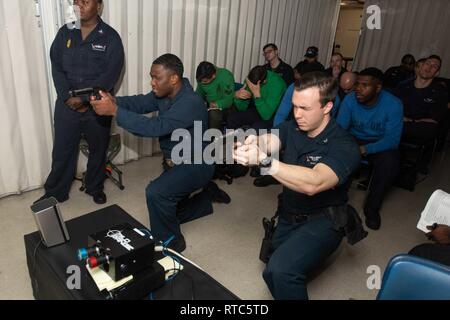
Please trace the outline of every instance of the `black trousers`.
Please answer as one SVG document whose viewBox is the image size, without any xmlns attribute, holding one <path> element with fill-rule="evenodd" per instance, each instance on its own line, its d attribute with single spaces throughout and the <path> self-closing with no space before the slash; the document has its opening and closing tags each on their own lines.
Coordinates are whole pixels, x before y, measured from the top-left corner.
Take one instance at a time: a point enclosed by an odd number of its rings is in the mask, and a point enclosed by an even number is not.
<svg viewBox="0 0 450 320">
<path fill-rule="evenodd" d="M 373 176 L 369 191 L 365 202 L 364 211 L 365 215 L 368 219 L 375 218 L 379 218 L 379 212 L 382 206 L 383 201 L 387 192 L 393 184 L 398 175 L 399 169 L 399 159 L 400 159 L 398 150 L 389 150 L 379 153 L 370 155 L 367 157 L 370 163 L 373 167 Z"/>
<path fill-rule="evenodd" d="M 45 184 L 45 189 L 46 195 L 55 197 L 58 201 L 62 202 L 68 199 L 70 190 L 75 176 L 78 159 L 79 149 L 79 144 L 83 133 L 89 145 L 89 155 L 86 176 L 86 193 L 91 194 L 103 190 L 103 186 L 106 176 L 105 171 L 107 151 L 109 143 L 112 117 L 100 117 L 91 109 L 84 113 L 79 113 L 72 110 L 62 102 L 58 100 L 56 104 L 54 124 L 55 122 L 55 138 L 52 157 L 52 170 Z"/>
<path fill-rule="evenodd" d="M 427 123 L 422 123 L 404 122 L 404 129 L 402 138 L 402 142 L 410 143 L 424 146 L 424 150 L 421 156 L 418 160 L 417 167 L 419 171 L 426 173 L 432 159 L 434 145 L 439 133 L 439 127 L 437 124 Z"/>
<path fill-rule="evenodd" d="M 435 244 L 429 243 L 430 244 L 425 244 L 418 246 L 411 250 L 409 254 L 439 263 L 445 265 L 450 266 L 450 246 L 448 245 Z"/>
<path fill-rule="evenodd" d="M 209 118 L 209 128 L 212 129 L 217 129 L 221 131 L 225 130 L 224 129 L 224 125 L 229 115 L 230 114 L 234 112 L 232 107 L 228 109 L 220 110 L 211 110 L 208 112 Z"/>
<path fill-rule="evenodd" d="M 227 129 L 238 129 L 243 127 L 248 126 L 253 129 L 258 130 L 265 129 L 269 129 L 273 128 L 273 119 L 263 120 L 255 107 L 251 107 L 245 111 L 241 111 L 233 113 L 228 117 L 227 122 Z"/>
</svg>

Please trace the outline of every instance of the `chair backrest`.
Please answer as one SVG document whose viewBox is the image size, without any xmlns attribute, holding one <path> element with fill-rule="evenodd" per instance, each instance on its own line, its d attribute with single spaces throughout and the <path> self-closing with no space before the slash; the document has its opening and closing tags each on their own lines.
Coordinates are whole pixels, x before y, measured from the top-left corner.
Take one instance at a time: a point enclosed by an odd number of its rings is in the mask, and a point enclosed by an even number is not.
<svg viewBox="0 0 450 320">
<path fill-rule="evenodd" d="M 235 88 L 234 86 L 235 91 L 239 91 L 244 85 L 240 83 L 235 83 Z"/>
<path fill-rule="evenodd" d="M 376 300 L 450 300 L 450 267 L 445 266 L 434 262 L 409 255 L 400 255 L 393 258 L 389 263 L 384 275 L 381 289 Z"/>
</svg>

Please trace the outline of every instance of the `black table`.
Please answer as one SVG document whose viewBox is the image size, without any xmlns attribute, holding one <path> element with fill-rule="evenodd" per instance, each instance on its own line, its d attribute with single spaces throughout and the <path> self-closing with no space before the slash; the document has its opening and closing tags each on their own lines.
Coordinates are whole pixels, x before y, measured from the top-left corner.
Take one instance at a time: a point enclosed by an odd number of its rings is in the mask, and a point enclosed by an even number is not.
<svg viewBox="0 0 450 320">
<path fill-rule="evenodd" d="M 32 284 L 34 297 L 39 300 L 102 300 L 106 298 L 99 291 L 83 264 L 77 260 L 77 250 L 87 246 L 87 236 L 117 225 L 127 223 L 138 228 L 146 228 L 116 205 L 86 215 L 67 222 L 67 226 L 71 239 L 69 243 L 53 248 L 47 248 L 42 244 L 40 236 L 37 232 L 24 237 L 28 267 Z M 184 270 L 178 274 L 175 279 L 153 293 L 151 297 L 157 300 L 237 300 L 236 296 L 207 274 L 182 259 Z M 68 272 L 69 266 L 78 266 L 81 273 L 81 290 L 72 290 L 68 288 L 67 282 L 72 273 Z"/>
</svg>

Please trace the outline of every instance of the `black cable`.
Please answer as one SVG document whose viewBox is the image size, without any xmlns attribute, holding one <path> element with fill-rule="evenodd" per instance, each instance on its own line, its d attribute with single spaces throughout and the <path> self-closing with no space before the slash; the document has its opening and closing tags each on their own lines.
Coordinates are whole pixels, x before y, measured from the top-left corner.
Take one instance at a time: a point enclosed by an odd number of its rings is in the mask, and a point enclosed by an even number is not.
<svg viewBox="0 0 450 320">
<path fill-rule="evenodd" d="M 35 291 L 37 294 L 38 290 L 38 282 L 35 275 L 37 263 L 37 258 L 36 260 L 38 250 L 41 245 L 45 242 L 41 239 L 39 243 L 36 246 L 34 250 L 32 262 L 33 262 L 33 265 L 31 274 L 31 278 L 33 279 L 35 286 Z"/>
</svg>

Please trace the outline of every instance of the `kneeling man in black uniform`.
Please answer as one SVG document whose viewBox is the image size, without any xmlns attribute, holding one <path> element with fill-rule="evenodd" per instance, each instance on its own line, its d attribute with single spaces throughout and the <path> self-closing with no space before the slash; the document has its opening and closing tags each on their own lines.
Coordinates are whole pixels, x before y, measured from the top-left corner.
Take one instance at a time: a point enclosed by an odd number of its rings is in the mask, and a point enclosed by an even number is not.
<svg viewBox="0 0 450 320">
<path fill-rule="evenodd" d="M 338 126 L 331 116 L 331 112 L 338 90 L 338 84 L 333 78 L 321 73 L 314 72 L 305 75 L 296 83 L 293 98 L 294 120 L 281 124 L 278 128 L 278 136 L 274 133 L 258 137 L 250 136 L 242 146 L 239 142 L 233 156 L 238 163 L 248 166 L 258 165 L 277 180 L 284 186 L 279 210 L 279 220 L 272 242 L 274 250 L 263 276 L 272 294 L 275 299 L 293 299 L 304 300 L 308 299 L 307 286 L 307 276 L 338 248 L 348 228 L 337 227 L 343 216 L 348 216 L 346 208 L 348 198 L 346 185 L 351 175 L 359 167 L 360 157 L 358 145 L 348 133 Z M 283 163 L 271 156 L 283 149 Z"/>
</svg>

